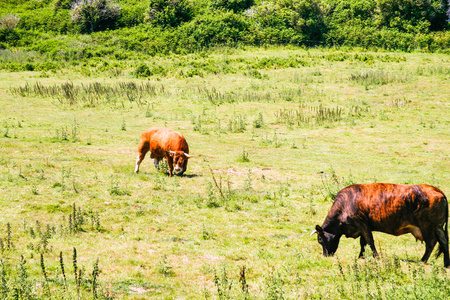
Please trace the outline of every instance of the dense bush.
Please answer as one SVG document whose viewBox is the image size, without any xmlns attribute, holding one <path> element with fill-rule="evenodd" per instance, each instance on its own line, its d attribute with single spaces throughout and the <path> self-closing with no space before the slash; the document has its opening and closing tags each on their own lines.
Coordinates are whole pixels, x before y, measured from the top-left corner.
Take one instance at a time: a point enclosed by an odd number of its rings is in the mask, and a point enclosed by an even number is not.
<svg viewBox="0 0 450 300">
<path fill-rule="evenodd" d="M 442 0 L 356 0 L 352 1 L 340 0 L 324 0 L 328 6 L 327 21 L 328 25 L 332 27 L 342 26 L 344 24 L 360 24 L 366 26 L 375 26 L 378 28 L 390 28 L 405 32 L 417 33 L 418 32 L 424 33 L 430 30 L 432 31 L 448 29 L 448 16 L 446 12 L 449 8 L 449 2 Z"/>
<path fill-rule="evenodd" d="M 448 24 L 446 12 L 449 8 L 449 4 L 448 1 L 438 0 L 377 0 L 378 15 L 380 24 L 383 27 L 395 28 L 401 31 L 418 33 L 419 32 L 425 32 L 429 30 L 434 31 L 442 30 L 448 28 Z"/>
<path fill-rule="evenodd" d="M 323 15 L 324 14 L 319 2 L 315 0 L 281 0 L 274 3 L 263 3 L 246 11 L 246 15 L 250 18 L 255 26 L 255 30 L 259 36 L 255 39 L 262 43 L 269 41 L 270 43 L 297 44 L 303 43 L 308 44 L 316 44 L 323 41 L 323 35 L 327 30 L 324 20 Z"/>
<path fill-rule="evenodd" d="M 145 21 L 155 25 L 166 27 L 174 27 L 179 25 L 184 22 L 191 20 L 193 16 L 193 8 L 191 3 L 187 0 L 150 0 L 149 8 L 145 11 Z"/>
<path fill-rule="evenodd" d="M 433 34 L 420 34 L 416 36 L 416 43 L 419 48 L 431 51 L 441 51 L 450 54 L 450 31 L 446 31 L 444 32 L 437 32 Z"/>
<path fill-rule="evenodd" d="M 434 35 L 428 33 L 436 28 L 443 30 L 449 27 L 445 19 L 445 12 L 448 7 L 448 1 L 418 0 L 357 0 L 353 1 L 337 0 L 326 0 L 328 7 L 326 20 L 329 30 L 326 35 L 328 44 L 343 44 L 352 46 L 375 47 L 390 49 L 398 49 L 409 51 L 418 47 L 423 47 L 426 35 L 431 46 Z"/>
<path fill-rule="evenodd" d="M 123 5 L 121 8 L 121 12 L 116 21 L 116 27 L 120 28 L 124 28 L 136 26 L 143 23 L 147 6 L 146 4 L 139 1 L 140 2 L 133 5 Z"/>
<path fill-rule="evenodd" d="M 246 10 L 247 9 L 254 5 L 254 0 L 211 0 L 211 5 L 213 9 L 224 9 L 233 11 L 235 13 Z"/>
<path fill-rule="evenodd" d="M 55 32 L 64 34 L 68 32 L 72 29 L 72 22 L 71 22 L 69 10 L 63 10 L 63 9 L 54 11 L 52 8 L 48 7 L 46 8 L 40 8 L 33 10 L 26 10 L 18 12 L 17 14 L 20 18 L 20 22 L 17 24 L 17 28 L 23 29 L 27 31 Z"/>
<path fill-rule="evenodd" d="M 141 64 L 137 66 L 134 72 L 135 77 L 147 77 L 151 76 L 151 73 L 149 68 L 147 64 L 143 63 L 141 63 Z"/>
<path fill-rule="evenodd" d="M 197 17 L 192 21 L 183 25 L 170 36 L 174 39 L 174 43 L 171 47 L 173 51 L 184 48 L 193 51 L 199 50 L 213 46 L 220 45 L 228 45 L 233 46 L 245 40 L 246 35 L 249 33 L 249 25 L 245 18 L 241 16 L 228 11 L 218 11 L 213 15 L 205 15 Z"/>
<path fill-rule="evenodd" d="M 410 33 L 404 33 L 387 28 L 379 29 L 373 26 L 346 25 L 330 31 L 327 35 L 327 44 L 334 45 L 359 46 L 359 47 L 372 48 L 374 47 L 388 49 L 399 49 L 405 51 L 409 51 L 417 47 L 417 43 L 415 41 L 415 36 Z"/>
<path fill-rule="evenodd" d="M 306 39 L 305 41 L 306 43 L 311 42 L 313 43 L 322 41 L 323 34 L 327 31 L 326 26 L 324 22 L 324 13 L 320 5 L 320 1 L 316 0 L 284 0 L 280 2 L 280 6 L 284 9 L 290 10 L 294 12 L 293 15 L 292 25 L 294 29 L 299 30 L 303 33 Z"/>
<path fill-rule="evenodd" d="M 70 9 L 74 0 L 55 0 L 53 4 L 53 7 L 55 11 L 57 11 L 63 9 Z"/>
<path fill-rule="evenodd" d="M 0 41 L 13 46 L 17 46 L 16 45 L 20 39 L 20 36 L 17 31 L 1 28 L 0 29 Z M 7 48 L 5 47 L 0 47 L 1 48 Z"/>
<path fill-rule="evenodd" d="M 356 0 L 352 1 L 340 0 L 327 0 L 328 10 L 326 17 L 326 22 L 329 26 L 334 28 L 337 27 L 342 26 L 342 24 L 360 24 L 366 26 L 373 26 L 374 22 L 376 7 L 376 2 L 369 0 Z"/>
</svg>

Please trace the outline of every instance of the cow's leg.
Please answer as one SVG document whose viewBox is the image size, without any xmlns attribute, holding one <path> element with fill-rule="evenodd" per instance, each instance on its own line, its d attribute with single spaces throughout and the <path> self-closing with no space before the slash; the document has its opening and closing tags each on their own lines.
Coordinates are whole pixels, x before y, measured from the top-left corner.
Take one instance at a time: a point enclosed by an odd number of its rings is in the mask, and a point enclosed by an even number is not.
<svg viewBox="0 0 450 300">
<path fill-rule="evenodd" d="M 139 168 L 141 163 L 145 157 L 145 156 L 149 150 L 149 147 L 148 142 L 140 142 L 138 148 L 138 155 L 136 163 L 135 171 L 133 172 L 137 173 L 139 172 Z"/>
<path fill-rule="evenodd" d="M 173 160 L 172 156 L 168 155 L 167 154 L 166 159 L 168 163 L 169 171 L 169 177 L 172 177 L 173 167 Z"/>
<path fill-rule="evenodd" d="M 423 237 L 426 245 L 426 249 L 424 254 L 421 260 L 425 263 L 427 262 L 437 242 L 437 240 L 433 232 L 426 231 L 422 230 Z"/>
<path fill-rule="evenodd" d="M 154 160 L 154 164 L 156 169 L 159 170 L 159 163 L 162 158 L 161 158 L 157 156 L 153 153 L 151 153 L 150 158 L 152 158 Z"/>
<path fill-rule="evenodd" d="M 368 229 L 366 228 L 365 227 L 363 231 L 362 229 L 362 236 L 360 237 L 364 237 L 365 240 L 367 244 L 369 244 L 370 247 L 373 253 L 373 255 L 375 258 L 379 257 L 379 255 L 375 247 L 375 245 L 372 232 Z"/>
<path fill-rule="evenodd" d="M 437 239 L 439 243 L 439 251 L 438 255 L 441 253 L 443 253 L 444 257 L 444 267 L 448 267 L 450 266 L 449 247 L 448 242 L 448 238 L 445 233 L 441 228 L 439 228 L 435 230 L 435 234 Z"/>
<path fill-rule="evenodd" d="M 154 164 L 156 169 L 159 170 L 159 163 L 161 159 L 159 158 L 154 158 Z"/>
<path fill-rule="evenodd" d="M 361 235 L 360 240 L 361 252 L 360 250 L 359 258 L 364 258 L 365 247 L 367 244 L 367 243 L 363 235 Z"/>
</svg>

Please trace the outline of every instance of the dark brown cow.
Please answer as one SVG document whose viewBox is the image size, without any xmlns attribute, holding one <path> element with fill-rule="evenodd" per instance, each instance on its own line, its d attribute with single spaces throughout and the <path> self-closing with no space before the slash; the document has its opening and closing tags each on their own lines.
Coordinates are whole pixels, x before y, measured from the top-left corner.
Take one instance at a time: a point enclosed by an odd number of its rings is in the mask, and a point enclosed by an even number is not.
<svg viewBox="0 0 450 300">
<path fill-rule="evenodd" d="M 151 158 L 154 158 L 154 165 L 158 170 L 159 162 L 164 158 L 166 158 L 169 168 L 169 176 L 172 176 L 173 172 L 178 175 L 182 175 L 186 170 L 189 157 L 190 158 L 188 145 L 183 135 L 178 132 L 171 129 L 159 127 L 152 127 L 142 133 L 137 151 L 139 152 L 136 164 L 135 173 L 139 173 L 139 167 L 147 152 L 151 152 Z"/>
<path fill-rule="evenodd" d="M 448 205 L 446 197 L 440 189 L 427 185 L 408 185 L 376 183 L 372 184 L 357 184 L 346 187 L 339 192 L 322 226 L 317 225 L 315 230 L 311 235 L 318 232 L 318 242 L 323 246 L 323 255 L 332 256 L 336 252 L 341 236 L 356 238 L 360 237 L 361 252 L 358 257 L 363 257 L 365 245 L 369 244 L 375 257 L 379 256 L 373 238 L 372 231 L 384 232 L 395 236 L 410 233 L 418 240 L 425 241 L 426 247 L 425 253 L 422 258 L 422 262 L 427 262 L 435 245 L 439 241 L 439 248 L 438 257 L 442 252 L 444 256 L 444 267 L 450 267 L 448 239 Z"/>
</svg>

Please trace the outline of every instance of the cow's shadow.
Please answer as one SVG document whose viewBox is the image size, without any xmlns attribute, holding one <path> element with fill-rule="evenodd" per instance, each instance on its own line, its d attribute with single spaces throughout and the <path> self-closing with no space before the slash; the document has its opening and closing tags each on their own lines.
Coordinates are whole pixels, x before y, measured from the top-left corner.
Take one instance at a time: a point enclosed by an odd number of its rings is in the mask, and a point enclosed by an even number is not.
<svg viewBox="0 0 450 300">
<path fill-rule="evenodd" d="M 173 174 L 173 177 L 184 178 L 184 177 L 189 178 L 203 177 L 203 175 L 197 174 L 185 174 L 181 175 Z M 156 173 L 151 171 L 140 171 L 138 174 L 149 175 L 147 176 L 156 175 L 154 176 L 158 175 L 157 171 Z M 163 172 L 159 173 L 159 174 L 167 176 L 169 179 L 169 172 Z M 137 174 L 136 173 L 133 172 L 133 174 Z"/>
<path fill-rule="evenodd" d="M 424 264 L 421 260 L 421 259 L 404 258 L 403 258 L 398 260 L 408 263 Z"/>
<path fill-rule="evenodd" d="M 175 175 L 175 176 L 183 178 L 183 177 L 190 178 L 203 177 L 203 175 L 195 174 L 184 174 L 180 176 L 179 175 Z"/>
<path fill-rule="evenodd" d="M 181 175 L 173 174 L 173 177 L 182 178 L 190 178 L 203 177 L 203 175 L 195 174 L 185 174 Z M 169 179 L 169 173 L 167 172 L 166 172 L 162 173 L 162 174 L 167 176 Z"/>
</svg>

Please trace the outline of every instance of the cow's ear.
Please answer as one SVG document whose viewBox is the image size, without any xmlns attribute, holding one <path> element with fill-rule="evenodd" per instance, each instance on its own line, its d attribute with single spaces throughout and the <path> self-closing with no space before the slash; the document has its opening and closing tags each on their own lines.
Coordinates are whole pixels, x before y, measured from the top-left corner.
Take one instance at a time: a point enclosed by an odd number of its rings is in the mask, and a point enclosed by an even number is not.
<svg viewBox="0 0 450 300">
<path fill-rule="evenodd" d="M 323 234 L 323 230 L 322 227 L 321 227 L 318 225 L 317 224 L 315 228 L 316 230 L 319 234 Z"/>
</svg>

